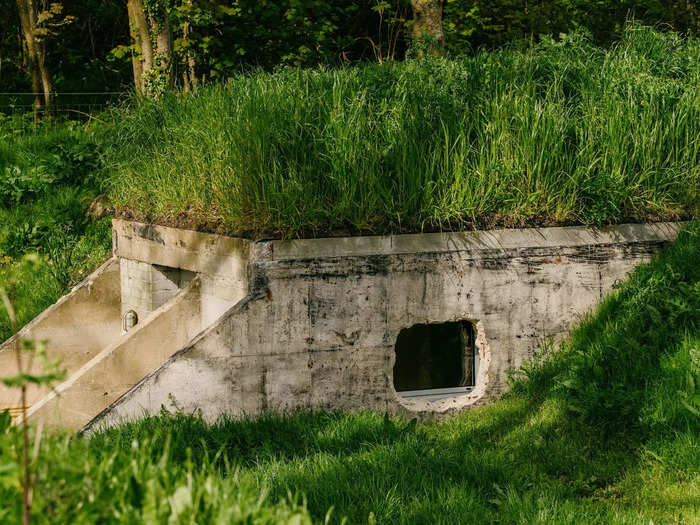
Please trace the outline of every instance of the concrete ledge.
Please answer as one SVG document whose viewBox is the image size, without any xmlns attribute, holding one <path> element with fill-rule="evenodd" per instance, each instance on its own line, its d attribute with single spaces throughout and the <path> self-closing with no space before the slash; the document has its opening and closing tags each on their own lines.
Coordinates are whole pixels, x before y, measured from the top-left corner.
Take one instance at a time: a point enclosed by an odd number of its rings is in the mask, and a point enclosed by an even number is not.
<svg viewBox="0 0 700 525">
<path fill-rule="evenodd" d="M 466 251 L 476 252 L 483 251 L 543 248 L 571 248 L 594 245 L 614 245 L 634 243 L 667 242 L 674 239 L 683 223 L 649 223 L 645 224 L 626 224 L 599 228 L 579 227 L 562 227 L 490 230 L 486 231 L 437 233 L 377 236 L 270 241 L 269 259 L 282 261 L 299 259 L 428 253 L 440 253 Z"/>
<path fill-rule="evenodd" d="M 122 258 L 212 275 L 224 275 L 231 279 L 245 280 L 246 276 L 246 267 L 250 257 L 252 243 L 248 240 L 148 224 L 114 219 L 113 224 L 113 247 L 115 256 Z"/>
</svg>

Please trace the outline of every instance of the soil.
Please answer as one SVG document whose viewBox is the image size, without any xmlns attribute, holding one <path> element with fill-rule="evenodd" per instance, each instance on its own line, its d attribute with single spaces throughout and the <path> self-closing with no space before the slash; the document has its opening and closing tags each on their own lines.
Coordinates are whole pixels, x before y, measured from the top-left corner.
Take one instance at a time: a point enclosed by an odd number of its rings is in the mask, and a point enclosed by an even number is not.
<svg viewBox="0 0 700 525">
<path fill-rule="evenodd" d="M 515 220 L 511 217 L 499 216 L 487 216 L 471 221 L 464 221 L 445 223 L 438 225 L 426 225 L 421 228 L 393 228 L 379 227 L 375 229 L 359 229 L 350 225 L 343 225 L 332 228 L 319 228 L 292 232 L 279 230 L 234 228 L 221 217 L 214 214 L 208 215 L 200 212 L 186 211 L 171 215 L 165 215 L 153 217 L 128 208 L 117 208 L 114 213 L 117 218 L 175 228 L 256 240 L 271 240 L 297 238 L 318 238 L 364 236 L 395 234 L 426 233 L 485 230 L 509 228 L 533 228 L 567 226 L 581 226 L 585 223 L 574 221 L 557 221 L 549 217 L 531 217 L 526 220 Z M 599 226 L 630 223 L 654 223 L 659 222 L 693 220 L 687 213 L 661 216 L 648 215 L 642 217 L 634 216 L 624 217 L 614 222 L 594 225 Z"/>
</svg>

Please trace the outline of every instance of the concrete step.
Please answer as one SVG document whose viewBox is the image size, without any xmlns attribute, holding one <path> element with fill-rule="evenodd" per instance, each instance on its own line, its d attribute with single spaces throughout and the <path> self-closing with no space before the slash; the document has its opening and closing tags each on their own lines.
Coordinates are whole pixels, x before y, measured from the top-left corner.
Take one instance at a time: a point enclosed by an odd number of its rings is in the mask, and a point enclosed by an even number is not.
<svg viewBox="0 0 700 525">
<path fill-rule="evenodd" d="M 62 369 L 70 376 L 107 346 L 117 340 L 121 334 L 120 266 L 117 258 L 112 258 L 75 287 L 69 293 L 43 312 L 21 330 L 19 335 L 23 340 L 45 341 L 47 356 L 52 360 L 60 360 Z M 15 349 L 15 337 L 0 345 L 0 377 L 8 377 L 17 374 L 17 357 Z M 20 412 L 21 405 L 18 390 L 0 385 L 0 410 L 9 409 L 14 416 Z M 31 406 L 49 394 L 51 389 L 29 386 L 27 393 L 27 405 Z M 34 359 L 26 373 L 40 373 L 42 365 Z M 29 362 L 29 356 L 25 354 L 24 358 Z"/>
<path fill-rule="evenodd" d="M 200 280 L 196 276 L 187 286 L 176 294 L 174 298 L 150 314 L 131 330 L 119 336 L 114 342 L 103 349 L 74 372 L 51 392 L 32 405 L 27 414 L 29 422 L 41 422 L 47 427 L 78 431 L 89 422 L 196 336 L 203 329 L 200 308 Z"/>
</svg>

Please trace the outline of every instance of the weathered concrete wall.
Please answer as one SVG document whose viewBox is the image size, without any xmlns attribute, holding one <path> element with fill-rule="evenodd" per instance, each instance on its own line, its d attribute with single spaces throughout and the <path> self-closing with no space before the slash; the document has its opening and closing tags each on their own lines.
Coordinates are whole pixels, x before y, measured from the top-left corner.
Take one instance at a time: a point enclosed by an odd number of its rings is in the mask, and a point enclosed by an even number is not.
<svg viewBox="0 0 700 525">
<path fill-rule="evenodd" d="M 679 224 L 648 224 L 596 229 L 578 227 L 356 238 L 261 242 L 254 245 L 238 244 L 235 279 L 231 279 L 225 264 L 215 265 L 212 274 L 231 281 L 234 287 L 249 281 L 248 294 L 218 321 L 113 404 L 92 425 L 107 424 L 155 412 L 172 400 L 185 411 L 200 410 L 208 417 L 300 408 L 368 408 L 432 417 L 486 402 L 501 394 L 506 386 L 505 369 L 517 366 L 532 355 L 544 338 L 561 338 L 582 313 L 589 311 L 617 281 L 675 237 Z M 393 390 L 394 345 L 400 330 L 414 325 L 470 319 L 476 324 L 478 349 L 481 361 L 476 387 L 471 393 L 433 402 L 401 399 Z M 169 248 L 179 242 L 177 230 L 122 224 L 115 228 L 117 255 L 125 258 L 196 271 L 207 264 L 184 263 Z M 193 233 L 188 232 L 187 249 L 201 244 Z M 125 249 L 121 235 L 125 230 L 131 236 Z M 242 278 L 245 261 L 249 260 L 248 279 Z M 208 236 L 206 242 L 216 243 L 216 236 Z"/>
<path fill-rule="evenodd" d="M 47 341 L 47 355 L 51 360 L 61 360 L 61 368 L 72 374 L 101 350 L 119 337 L 121 329 L 120 310 L 120 281 L 119 262 L 115 259 L 111 259 L 79 284 L 69 293 L 23 328 L 20 334 L 23 338 L 38 341 Z M 14 350 L 14 338 L 0 345 L 0 374 L 4 377 L 17 374 L 16 356 Z M 16 389 L 8 389 L 0 384 L 0 410 L 11 408 L 14 414 L 20 406 L 19 395 Z M 30 387 L 28 393 L 28 404 L 32 404 L 48 393 L 48 389 L 41 389 Z M 39 372 L 40 363 L 34 361 L 33 373 Z"/>
<path fill-rule="evenodd" d="M 135 311 L 139 319 L 142 319 L 165 304 L 170 300 L 193 279 L 195 274 L 186 270 L 174 269 L 127 259 L 120 259 L 121 297 L 121 311 L 122 317 L 129 311 Z"/>
<path fill-rule="evenodd" d="M 103 349 L 72 374 L 51 393 L 33 405 L 26 416 L 30 422 L 42 422 L 46 427 L 79 430 L 98 414 L 195 337 L 203 328 L 200 307 L 201 301 L 199 280 L 195 278 L 171 300 L 145 317 L 139 324 L 112 344 Z"/>
<path fill-rule="evenodd" d="M 118 255 L 28 325 L 22 332 L 23 337 L 47 341 L 49 358 L 61 360 L 61 368 L 67 371 L 67 379 L 56 387 L 58 396 L 47 388 L 31 388 L 28 395 L 29 419 L 77 430 L 161 364 L 176 351 L 184 346 L 246 294 L 248 289 L 248 265 L 251 243 L 247 241 L 115 221 L 114 252 Z M 0 368 L 5 376 L 16 372 L 14 346 L 11 340 L 0 346 Z M 16 416 L 21 411 L 18 392 L 0 387 L 0 408 L 10 408 Z M 124 314 L 132 309 L 138 314 L 139 323 L 126 334 L 122 331 Z"/>
<path fill-rule="evenodd" d="M 200 233 L 120 220 L 114 220 L 113 225 L 113 239 L 114 253 L 122 262 L 122 294 L 124 305 L 123 312 L 133 308 L 139 315 L 152 311 L 171 298 L 177 290 L 183 288 L 196 272 L 201 283 L 201 310 L 205 327 L 217 320 L 222 313 L 244 297 L 248 290 L 248 266 L 252 244 L 249 240 Z"/>
</svg>

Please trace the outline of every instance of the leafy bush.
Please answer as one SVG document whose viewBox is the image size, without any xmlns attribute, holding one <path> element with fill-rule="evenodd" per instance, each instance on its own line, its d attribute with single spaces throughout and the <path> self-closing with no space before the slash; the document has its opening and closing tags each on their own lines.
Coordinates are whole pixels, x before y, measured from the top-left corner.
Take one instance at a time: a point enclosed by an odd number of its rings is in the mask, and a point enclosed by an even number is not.
<svg viewBox="0 0 700 525">
<path fill-rule="evenodd" d="M 5 206 L 12 204 L 17 204 L 26 198 L 30 195 L 34 196 L 44 191 L 48 185 L 54 182 L 53 177 L 39 170 L 33 170 L 29 173 L 25 172 L 17 166 L 6 166 L 3 175 L 0 179 L 0 203 Z"/>
<path fill-rule="evenodd" d="M 86 186 L 96 186 L 100 181 L 100 174 L 102 167 L 99 147 L 94 133 L 87 131 L 73 123 L 66 124 L 48 131 L 8 138 L 0 153 L 0 168 L 2 172 L 0 179 L 0 208 L 29 201 L 60 185 Z"/>
<path fill-rule="evenodd" d="M 584 30 L 597 45 L 611 45 L 623 36 L 626 23 L 631 20 L 661 28 L 669 28 L 681 32 L 700 32 L 700 8 L 693 1 L 679 0 L 624 0 L 613 2 L 593 0 L 557 0 L 549 1 L 513 0 L 446 0 L 444 10 L 444 21 L 447 49 L 454 54 L 470 53 L 481 48 L 494 48 L 506 45 L 517 47 L 529 46 L 546 36 L 556 36 L 578 30 Z"/>
<path fill-rule="evenodd" d="M 205 51 L 211 51 L 213 46 L 219 46 L 212 54 L 204 54 L 203 59 L 211 61 L 214 72 L 220 76 L 231 72 L 240 63 L 271 68 L 283 64 L 302 66 L 321 64 L 338 64 L 344 61 L 373 58 L 370 40 L 377 45 L 386 44 L 381 34 L 386 28 L 375 8 L 386 3 L 389 13 L 395 12 L 403 2 L 403 11 L 409 11 L 406 2 L 394 0 L 390 3 L 367 0 L 348 2 L 341 0 L 315 0 L 300 2 L 292 0 L 271 1 L 243 0 L 236 3 L 236 9 L 228 23 L 220 25 L 225 38 L 217 38 L 212 35 L 204 41 L 208 47 Z M 217 54 L 220 62 L 216 61 Z"/>
</svg>

